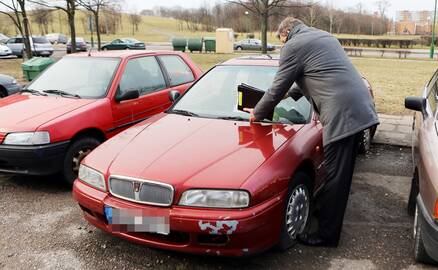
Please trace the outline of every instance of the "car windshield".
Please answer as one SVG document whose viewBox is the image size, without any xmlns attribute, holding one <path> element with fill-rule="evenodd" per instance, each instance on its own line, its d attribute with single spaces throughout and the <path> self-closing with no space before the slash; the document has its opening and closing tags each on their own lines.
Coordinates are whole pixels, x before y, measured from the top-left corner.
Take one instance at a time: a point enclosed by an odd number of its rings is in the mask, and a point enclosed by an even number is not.
<svg viewBox="0 0 438 270">
<path fill-rule="evenodd" d="M 82 57 L 65 57 L 60 60 L 48 68 L 44 73 L 29 84 L 26 88 L 42 92 L 49 90 L 57 90 L 65 92 L 71 95 L 77 95 L 83 98 L 90 98 L 92 99 L 106 97 L 107 90 L 120 61 L 118 58 L 104 58 Z"/>
<path fill-rule="evenodd" d="M 172 109 L 171 113 L 186 112 L 186 115 L 197 115 L 201 117 L 216 118 L 240 119 L 248 121 L 250 114 L 237 110 L 238 98 L 237 86 L 243 83 L 247 84 L 265 91 L 270 87 L 274 79 L 278 67 L 268 66 L 224 66 L 215 67 L 193 85 L 190 89 L 175 105 Z M 273 121 L 288 124 L 300 124 L 309 122 L 311 112 L 311 106 L 307 99 L 303 97 L 297 101 L 289 97 L 285 97 L 277 106 L 274 112 Z"/>
</svg>

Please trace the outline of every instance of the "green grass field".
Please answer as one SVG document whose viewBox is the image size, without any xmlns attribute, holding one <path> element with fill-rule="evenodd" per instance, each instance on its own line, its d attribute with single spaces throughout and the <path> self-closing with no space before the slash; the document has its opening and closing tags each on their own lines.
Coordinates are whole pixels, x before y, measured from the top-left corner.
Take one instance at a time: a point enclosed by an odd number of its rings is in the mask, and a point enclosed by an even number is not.
<svg viewBox="0 0 438 270">
<path fill-rule="evenodd" d="M 352 58 L 352 61 L 358 70 L 369 80 L 373 87 L 377 109 L 379 113 L 394 114 L 406 114 L 411 113 L 404 109 L 404 97 L 411 95 L 419 95 L 423 87 L 438 67 L 437 61 L 419 60 L 381 59 L 369 58 Z M 228 59 L 239 56 L 236 54 L 204 54 L 194 53 L 188 55 L 205 71 L 217 63 L 222 62 Z M 7 74 L 19 79 L 21 82 L 25 83 L 21 70 L 22 59 L 15 59 L 13 60 L 0 60 L 0 74 Z"/>
</svg>

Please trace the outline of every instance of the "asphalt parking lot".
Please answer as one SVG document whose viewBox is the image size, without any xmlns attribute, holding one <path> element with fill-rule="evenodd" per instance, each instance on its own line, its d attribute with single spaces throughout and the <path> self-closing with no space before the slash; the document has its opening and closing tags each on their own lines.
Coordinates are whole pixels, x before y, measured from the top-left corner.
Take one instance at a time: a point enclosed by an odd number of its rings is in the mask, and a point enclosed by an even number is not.
<svg viewBox="0 0 438 270">
<path fill-rule="evenodd" d="M 0 183 L 0 269 L 204 269 L 406 269 L 430 269 L 421 265 L 416 265 L 412 258 L 412 219 L 406 214 L 406 208 L 410 177 L 410 149 L 375 144 L 370 153 L 359 158 L 354 179 L 340 247 L 336 249 L 330 248 L 309 248 L 298 245 L 286 252 L 272 250 L 252 258 L 238 259 L 196 256 L 152 249 L 115 238 L 89 225 L 83 220 L 81 212 L 73 200 L 69 188 L 58 181 L 57 177 L 30 177 L 1 175 Z"/>
</svg>

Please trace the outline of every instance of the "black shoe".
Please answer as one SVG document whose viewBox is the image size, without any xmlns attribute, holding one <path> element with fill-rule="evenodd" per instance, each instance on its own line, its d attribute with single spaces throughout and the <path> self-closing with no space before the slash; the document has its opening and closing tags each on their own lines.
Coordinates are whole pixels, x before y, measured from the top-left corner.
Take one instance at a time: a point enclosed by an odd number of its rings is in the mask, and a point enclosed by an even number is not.
<svg viewBox="0 0 438 270">
<path fill-rule="evenodd" d="M 305 233 L 298 235 L 298 237 L 297 238 L 300 243 L 307 246 L 324 247 L 337 247 L 337 244 L 332 243 L 328 241 L 323 238 L 317 233 L 310 234 L 306 233 Z"/>
</svg>

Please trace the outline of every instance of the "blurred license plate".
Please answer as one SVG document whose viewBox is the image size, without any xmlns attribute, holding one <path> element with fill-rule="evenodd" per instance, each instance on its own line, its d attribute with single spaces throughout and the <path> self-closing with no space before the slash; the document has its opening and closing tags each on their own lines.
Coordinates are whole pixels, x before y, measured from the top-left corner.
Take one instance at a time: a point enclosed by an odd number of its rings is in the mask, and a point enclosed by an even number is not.
<svg viewBox="0 0 438 270">
<path fill-rule="evenodd" d="M 170 233 L 169 216 L 157 216 L 151 215 L 144 210 L 132 209 L 116 209 L 105 205 L 104 210 L 105 217 L 110 225 L 113 231 L 124 232 L 147 232 L 167 235 Z"/>
</svg>

